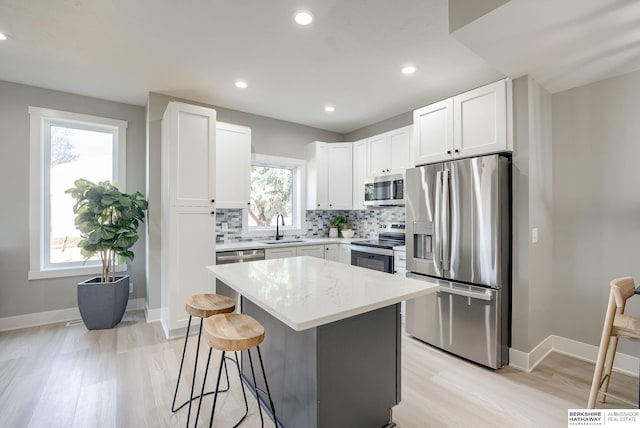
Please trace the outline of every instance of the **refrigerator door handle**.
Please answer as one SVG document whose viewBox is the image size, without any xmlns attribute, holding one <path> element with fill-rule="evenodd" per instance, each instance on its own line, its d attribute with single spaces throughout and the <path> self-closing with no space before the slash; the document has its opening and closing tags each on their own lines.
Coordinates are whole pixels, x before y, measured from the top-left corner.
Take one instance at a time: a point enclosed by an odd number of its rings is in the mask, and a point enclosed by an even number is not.
<svg viewBox="0 0 640 428">
<path fill-rule="evenodd" d="M 450 268 L 450 239 L 451 233 L 450 226 L 450 200 L 449 171 L 445 170 L 443 173 L 442 182 L 442 236 L 442 264 L 443 271 L 448 271 Z"/>
<path fill-rule="evenodd" d="M 441 275 L 441 265 L 442 243 L 441 214 L 442 208 L 442 174 L 441 170 L 436 172 L 435 195 L 434 234 L 433 262 L 437 273 Z"/>
<path fill-rule="evenodd" d="M 467 297 L 474 299 L 489 301 L 493 300 L 493 295 L 490 290 L 488 290 L 481 292 L 477 292 L 462 290 L 441 286 L 439 288 L 439 292 L 458 295 L 460 296 Z"/>
</svg>

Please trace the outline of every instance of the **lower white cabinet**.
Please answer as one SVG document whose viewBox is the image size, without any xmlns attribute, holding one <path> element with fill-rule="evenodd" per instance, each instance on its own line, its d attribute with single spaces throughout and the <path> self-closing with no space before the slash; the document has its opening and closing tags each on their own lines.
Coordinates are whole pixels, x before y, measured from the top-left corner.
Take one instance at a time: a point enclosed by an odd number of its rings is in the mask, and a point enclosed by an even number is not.
<svg viewBox="0 0 640 428">
<path fill-rule="evenodd" d="M 406 275 L 406 251 L 398 250 L 394 250 L 394 275 L 405 277 Z M 402 300 L 401 305 L 401 316 L 404 321 L 406 311 L 406 302 Z"/>
<path fill-rule="evenodd" d="M 330 260 L 338 262 L 340 261 L 339 246 L 341 245 L 337 244 L 328 244 L 324 245 L 324 257 L 326 260 Z"/>
<path fill-rule="evenodd" d="M 341 263 L 350 265 L 351 263 L 351 249 L 350 244 L 340 244 L 339 247 L 339 260 Z"/>
<path fill-rule="evenodd" d="M 302 256 L 310 256 L 320 258 L 325 258 L 325 246 L 321 245 L 306 245 L 308 246 L 290 247 L 268 248 L 265 251 L 265 260 Z"/>
<path fill-rule="evenodd" d="M 297 256 L 310 256 L 320 258 L 325 258 L 324 245 L 309 245 L 307 246 L 303 246 L 297 247 Z"/>
<path fill-rule="evenodd" d="M 297 256 L 296 247 L 282 247 L 280 248 L 269 248 L 265 250 L 265 260 L 284 258 L 293 257 Z"/>
<path fill-rule="evenodd" d="M 162 322 L 166 336 L 171 337 L 179 333 L 179 329 L 186 327 L 189 317 L 184 308 L 185 301 L 189 295 L 210 292 L 213 288 L 213 281 L 204 267 L 215 264 L 215 215 L 210 207 L 170 207 L 163 220 L 162 277 Z"/>
</svg>

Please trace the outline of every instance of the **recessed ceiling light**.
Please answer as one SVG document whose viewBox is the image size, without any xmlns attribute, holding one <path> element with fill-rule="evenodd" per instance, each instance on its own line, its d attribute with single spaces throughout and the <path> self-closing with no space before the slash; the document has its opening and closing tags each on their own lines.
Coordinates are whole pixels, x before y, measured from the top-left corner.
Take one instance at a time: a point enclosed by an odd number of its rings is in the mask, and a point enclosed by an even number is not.
<svg viewBox="0 0 640 428">
<path fill-rule="evenodd" d="M 239 88 L 244 89 L 248 87 L 248 84 L 244 81 L 236 81 L 235 84 L 236 87 Z"/>
<path fill-rule="evenodd" d="M 335 107 L 330 105 L 328 105 L 324 108 L 325 112 L 333 112 L 335 111 Z"/>
<path fill-rule="evenodd" d="M 5 34 L 1 33 L 0 34 L 0 41 L 2 41 L 7 40 L 7 36 Z"/>
<path fill-rule="evenodd" d="M 416 69 L 416 67 L 414 66 L 406 66 L 402 68 L 402 73 L 406 75 L 409 75 L 415 73 Z"/>
<path fill-rule="evenodd" d="M 301 25 L 305 26 L 309 24 L 313 21 L 313 16 L 310 12 L 306 11 L 297 11 L 294 15 L 294 20 L 300 25 Z"/>
</svg>

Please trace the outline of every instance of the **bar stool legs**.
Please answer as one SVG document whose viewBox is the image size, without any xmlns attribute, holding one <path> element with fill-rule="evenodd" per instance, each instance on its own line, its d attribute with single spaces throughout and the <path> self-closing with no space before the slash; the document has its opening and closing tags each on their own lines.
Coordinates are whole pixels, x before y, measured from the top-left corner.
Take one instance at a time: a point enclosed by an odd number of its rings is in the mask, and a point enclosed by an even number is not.
<svg viewBox="0 0 640 428">
<path fill-rule="evenodd" d="M 265 382 L 266 392 L 258 388 L 250 349 L 247 349 L 254 387 L 256 392 L 256 397 L 261 423 L 261 427 L 264 427 L 264 419 L 259 399 L 259 392 L 267 394 L 274 421 L 277 421 L 274 404 L 270 392 L 259 347 L 257 346 L 258 355 L 263 376 Z M 214 396 L 209 427 L 212 428 L 215 412 L 218 392 L 224 392 L 219 390 L 219 387 L 223 364 L 226 366 L 225 360 L 230 357 L 226 356 L 227 351 L 222 351 L 217 380 L 216 387 L 212 392 Z M 235 361 L 231 360 L 237 365 L 238 377 L 241 387 L 245 406 L 245 410 L 244 414 L 238 422 L 232 428 L 236 428 L 244 421 L 248 414 L 248 403 L 241 372 L 239 365 L 239 361 L 237 351 L 234 351 Z M 213 348 L 210 348 L 204 376 L 202 389 L 197 410 L 194 427 L 197 427 L 202 401 L 202 397 L 208 394 L 203 394 L 205 386 Z"/>
<path fill-rule="evenodd" d="M 174 413 L 188 405 L 187 427 L 189 423 L 192 404 L 192 400 L 200 398 L 200 395 L 194 396 L 195 382 L 198 360 L 203 324 L 203 320 L 201 317 L 200 321 L 194 365 L 194 374 L 192 380 L 190 394 L 190 398 L 177 407 L 176 408 L 176 403 L 184 362 L 188 341 L 192 316 L 190 316 L 187 328 L 183 350 L 173 401 L 171 410 Z M 230 383 L 229 382 L 228 370 L 225 362 L 224 366 L 227 384 L 226 388 L 218 392 L 228 392 Z M 208 395 L 212 394 L 216 391 L 212 391 L 205 393 L 202 390 L 201 394 Z"/>
</svg>

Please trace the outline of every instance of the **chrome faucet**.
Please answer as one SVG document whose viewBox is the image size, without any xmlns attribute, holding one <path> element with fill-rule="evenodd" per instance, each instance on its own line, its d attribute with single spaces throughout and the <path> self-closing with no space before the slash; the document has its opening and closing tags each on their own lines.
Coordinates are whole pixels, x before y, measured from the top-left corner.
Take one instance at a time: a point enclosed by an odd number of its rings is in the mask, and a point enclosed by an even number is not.
<svg viewBox="0 0 640 428">
<path fill-rule="evenodd" d="M 285 226 L 284 218 L 282 214 L 278 214 L 276 218 L 276 234 L 275 239 L 278 240 L 282 239 L 284 237 L 283 233 L 282 236 L 279 232 L 279 223 L 278 221 L 281 217 L 281 225 L 284 226 Z"/>
</svg>

